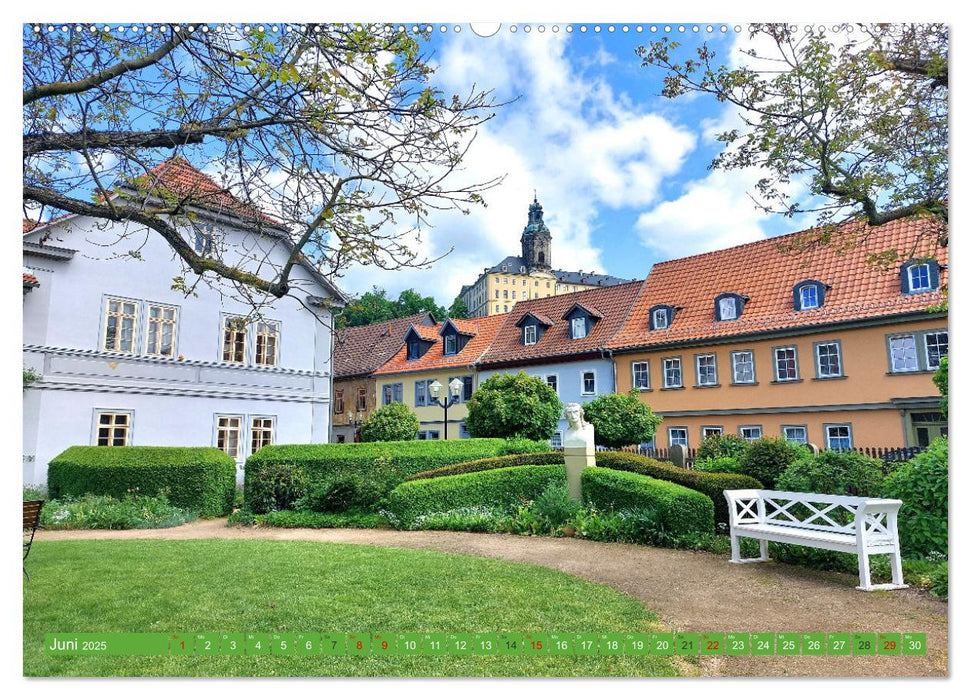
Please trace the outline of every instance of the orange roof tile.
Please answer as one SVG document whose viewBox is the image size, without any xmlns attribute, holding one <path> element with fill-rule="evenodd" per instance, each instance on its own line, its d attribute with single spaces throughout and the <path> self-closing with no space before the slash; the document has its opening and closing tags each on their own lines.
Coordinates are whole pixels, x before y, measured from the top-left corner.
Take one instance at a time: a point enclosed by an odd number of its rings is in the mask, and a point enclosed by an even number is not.
<svg viewBox="0 0 971 700">
<path fill-rule="evenodd" d="M 38 287 L 40 284 L 37 278 L 32 274 L 25 272 L 23 274 L 23 287 Z"/>
<path fill-rule="evenodd" d="M 361 326 L 346 328 L 335 331 L 334 359 L 334 379 L 340 379 L 369 374 L 386 362 L 402 346 L 405 333 L 413 324 L 418 328 L 425 328 L 419 325 L 429 314 L 426 312 L 402 318 Z M 434 333 L 435 326 L 427 327 Z"/>
<path fill-rule="evenodd" d="M 483 366 L 596 352 L 607 344 L 622 325 L 644 282 L 636 281 L 617 285 L 542 298 L 519 301 L 498 333 L 495 341 L 479 362 Z M 563 315 L 577 304 L 601 316 L 586 338 L 573 340 L 569 336 L 569 322 L 562 319 Z M 549 325 L 536 344 L 527 346 L 522 343 L 522 329 L 516 325 L 527 312 Z"/>
<path fill-rule="evenodd" d="M 139 186 L 152 190 L 167 190 L 180 198 L 187 199 L 194 206 L 213 211 L 221 211 L 244 219 L 259 220 L 279 226 L 281 222 L 237 198 L 227 189 L 218 185 L 210 178 L 181 157 L 173 157 L 163 162 L 138 179 Z"/>
<path fill-rule="evenodd" d="M 459 332 L 469 335 L 473 335 L 477 333 L 477 325 L 476 323 L 477 319 L 452 319 L 450 318 L 446 320 L 451 322 Z"/>
<path fill-rule="evenodd" d="M 609 348 L 630 348 L 766 332 L 923 311 L 944 299 L 940 291 L 917 294 L 901 294 L 899 263 L 887 269 L 867 263 L 867 257 L 888 250 L 907 251 L 907 258 L 934 257 L 941 266 L 941 285 L 946 285 L 947 248 L 938 246 L 929 220 L 900 220 L 872 228 L 855 222 L 842 225 L 843 233 L 854 236 L 853 243 L 844 253 L 825 246 L 805 253 L 786 253 L 782 248 L 807 232 L 800 232 L 694 256 L 655 264 L 624 326 L 609 344 Z M 822 309 L 794 311 L 793 287 L 804 280 L 816 280 L 829 286 Z M 714 297 L 724 293 L 733 293 L 750 297 L 738 319 L 714 322 Z M 649 331 L 649 309 L 662 303 L 678 308 L 670 328 Z"/>
<path fill-rule="evenodd" d="M 444 356 L 444 343 L 434 343 L 419 360 L 407 360 L 407 348 L 403 347 L 386 363 L 373 374 L 382 375 L 470 366 L 477 362 L 493 341 L 497 332 L 507 318 L 509 314 L 499 314 L 490 316 L 470 319 L 467 328 L 474 331 L 475 335 L 470 339 L 462 350 L 454 355 Z M 434 330 L 436 340 L 443 323 L 433 327 L 425 327 L 425 330 Z M 404 332 L 400 339 L 404 340 Z"/>
</svg>

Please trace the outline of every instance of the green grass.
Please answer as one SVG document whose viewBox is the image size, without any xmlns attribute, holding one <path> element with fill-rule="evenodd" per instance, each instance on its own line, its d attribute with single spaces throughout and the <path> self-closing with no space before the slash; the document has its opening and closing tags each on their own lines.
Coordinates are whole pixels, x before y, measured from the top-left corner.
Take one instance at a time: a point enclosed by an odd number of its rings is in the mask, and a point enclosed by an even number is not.
<svg viewBox="0 0 971 700">
<path fill-rule="evenodd" d="M 322 543 L 212 540 L 186 541 L 133 540 L 36 542 L 27 563 L 33 580 L 24 586 L 24 676 L 635 676 L 678 675 L 672 662 L 658 657 L 394 657 L 384 658 L 316 657 L 52 657 L 43 652 L 44 633 L 103 632 L 641 632 L 661 629 L 657 616 L 635 600 L 609 588 L 540 567 L 447 553 Z"/>
</svg>

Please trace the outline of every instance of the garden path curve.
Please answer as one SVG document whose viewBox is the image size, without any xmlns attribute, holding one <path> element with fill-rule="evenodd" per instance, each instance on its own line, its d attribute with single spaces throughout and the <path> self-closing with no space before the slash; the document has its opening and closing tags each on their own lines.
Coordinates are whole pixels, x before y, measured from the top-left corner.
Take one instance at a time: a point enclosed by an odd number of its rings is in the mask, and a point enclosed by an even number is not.
<svg viewBox="0 0 971 700">
<path fill-rule="evenodd" d="M 899 657 L 701 657 L 702 674 L 709 676 L 942 676 L 947 674 L 947 604 L 925 594 L 909 590 L 866 593 L 854 589 L 859 580 L 853 575 L 818 571 L 773 562 L 748 566 L 731 565 L 727 556 L 616 543 L 602 543 L 575 539 L 441 531 L 410 531 L 351 529 L 297 529 L 226 527 L 225 518 L 198 521 L 170 529 L 38 531 L 37 540 L 126 539 L 200 539 L 204 538 L 294 540 L 430 549 L 490 557 L 543 566 L 603 584 L 634 597 L 659 614 L 666 626 L 679 631 L 768 631 L 927 632 L 927 656 Z"/>
</svg>

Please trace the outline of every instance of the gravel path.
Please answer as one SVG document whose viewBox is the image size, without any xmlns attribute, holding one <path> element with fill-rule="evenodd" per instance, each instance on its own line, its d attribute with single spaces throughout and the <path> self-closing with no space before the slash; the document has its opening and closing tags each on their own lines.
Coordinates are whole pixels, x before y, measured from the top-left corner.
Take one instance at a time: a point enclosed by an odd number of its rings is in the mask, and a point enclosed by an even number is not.
<svg viewBox="0 0 971 700">
<path fill-rule="evenodd" d="M 702 657 L 702 672 L 710 676 L 946 676 L 948 604 L 912 590 L 865 593 L 854 589 L 859 580 L 854 576 L 773 563 L 742 566 L 729 564 L 727 556 L 614 543 L 602 543 L 572 539 L 458 532 L 339 529 L 293 529 L 226 527 L 224 519 L 198 521 L 171 529 L 114 531 L 38 531 L 36 540 L 131 539 L 198 539 L 202 538 L 296 540 L 441 550 L 540 565 L 604 584 L 634 597 L 659 614 L 666 625 L 677 631 L 800 632 L 926 632 L 928 653 L 924 656 L 898 657 Z"/>
</svg>

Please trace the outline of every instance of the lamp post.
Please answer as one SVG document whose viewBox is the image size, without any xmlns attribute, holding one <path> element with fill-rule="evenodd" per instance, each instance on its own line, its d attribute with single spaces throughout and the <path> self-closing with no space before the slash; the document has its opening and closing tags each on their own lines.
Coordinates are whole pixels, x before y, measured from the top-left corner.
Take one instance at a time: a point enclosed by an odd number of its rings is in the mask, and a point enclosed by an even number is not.
<svg viewBox="0 0 971 700">
<path fill-rule="evenodd" d="M 355 413 L 352 411 L 347 411 L 347 422 L 350 427 L 354 429 L 352 437 L 352 442 L 357 442 L 359 438 L 359 432 L 360 426 L 363 422 L 364 412 L 358 412 L 356 415 L 357 417 L 355 421 Z"/>
<path fill-rule="evenodd" d="M 443 439 L 447 440 L 447 432 L 448 428 L 447 421 L 447 416 L 448 408 L 458 402 L 459 398 L 464 387 L 463 382 L 457 378 L 453 378 L 448 386 L 449 396 L 444 403 L 439 398 L 443 385 L 436 380 L 429 385 L 429 390 L 432 398 L 436 404 L 444 409 Z"/>
</svg>

